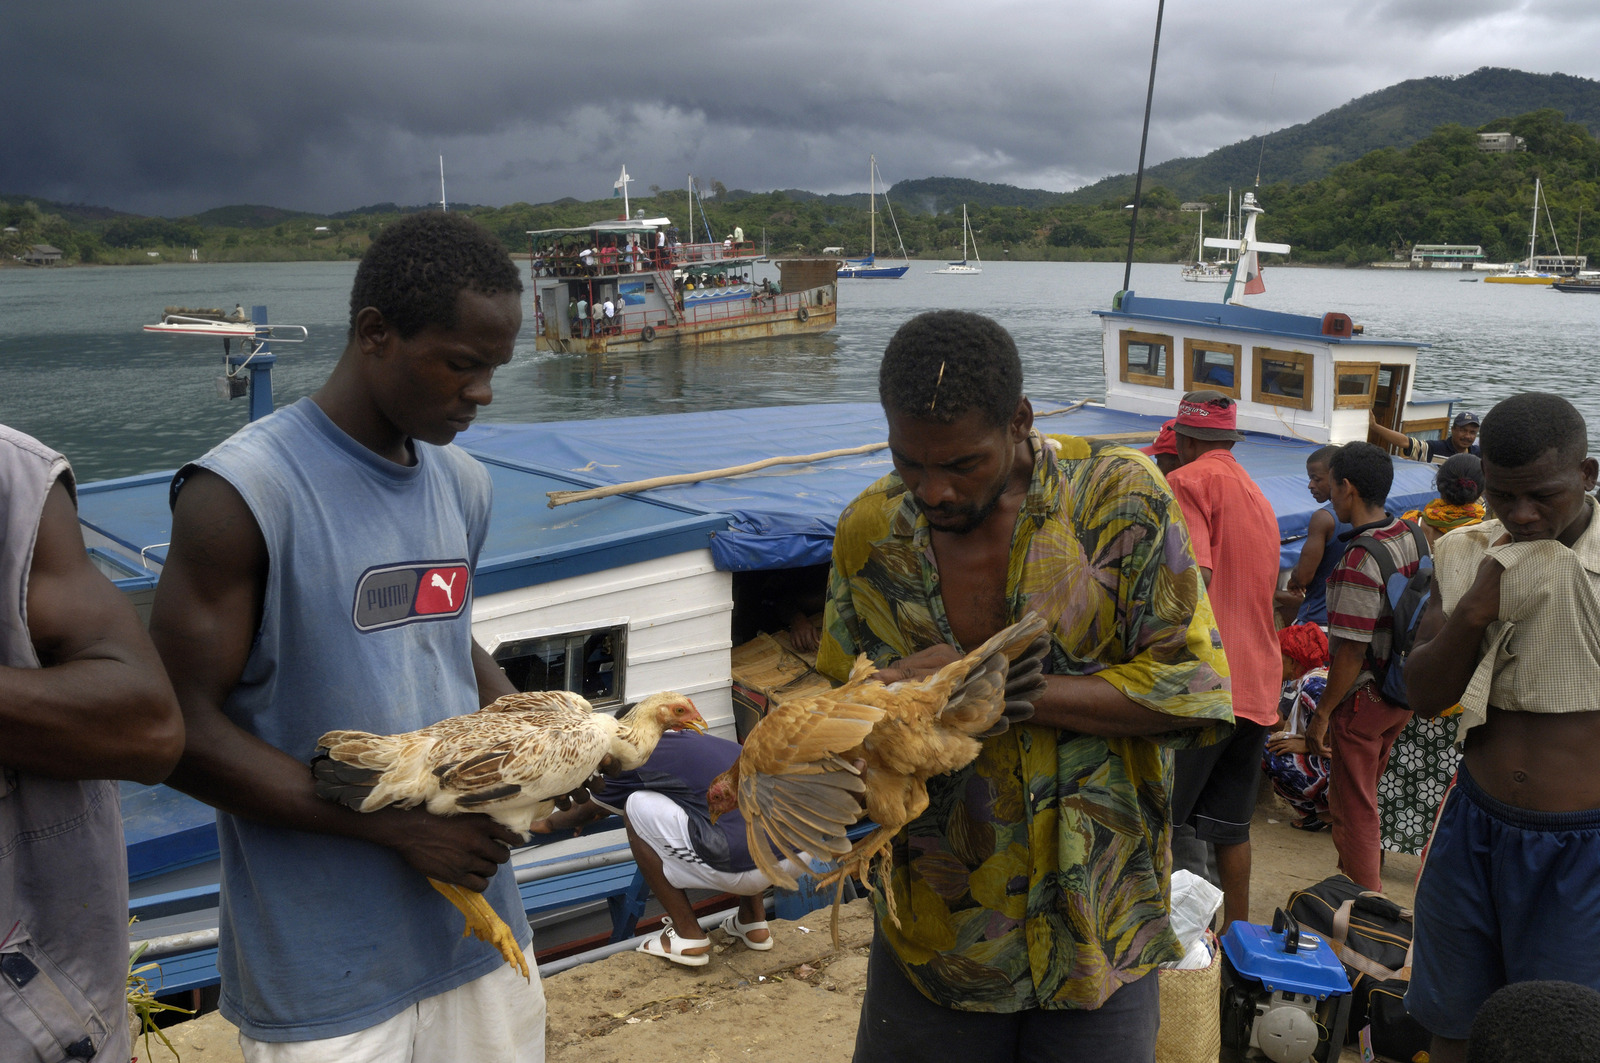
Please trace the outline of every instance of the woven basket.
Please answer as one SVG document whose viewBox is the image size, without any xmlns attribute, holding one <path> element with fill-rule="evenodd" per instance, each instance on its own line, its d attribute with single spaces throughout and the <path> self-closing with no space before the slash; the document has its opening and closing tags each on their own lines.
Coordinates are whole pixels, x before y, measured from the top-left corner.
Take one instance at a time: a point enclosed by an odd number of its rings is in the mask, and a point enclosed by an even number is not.
<svg viewBox="0 0 1600 1063">
<path fill-rule="evenodd" d="M 1208 934 L 1207 939 L 1212 951 L 1211 964 L 1203 969 L 1184 970 L 1163 968 L 1157 969 L 1160 1004 L 1160 1025 L 1155 1050 L 1155 1063 L 1217 1063 L 1221 1048 L 1220 1002 L 1221 998 L 1221 951 L 1214 937 Z"/>
</svg>

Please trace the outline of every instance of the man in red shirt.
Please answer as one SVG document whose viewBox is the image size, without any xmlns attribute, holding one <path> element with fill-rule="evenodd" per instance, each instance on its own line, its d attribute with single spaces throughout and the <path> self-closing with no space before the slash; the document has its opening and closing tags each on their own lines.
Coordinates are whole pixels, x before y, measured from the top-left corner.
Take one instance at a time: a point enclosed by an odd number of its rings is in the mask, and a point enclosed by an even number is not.
<svg viewBox="0 0 1600 1063">
<path fill-rule="evenodd" d="M 1272 611 L 1279 570 L 1279 534 L 1276 515 L 1260 489 L 1230 453 L 1234 443 L 1244 437 L 1237 429 L 1237 407 L 1232 399 L 1213 390 L 1185 394 L 1174 426 L 1179 465 L 1167 478 L 1188 526 L 1198 566 L 1207 585 L 1228 663 L 1237 728 L 1224 744 L 1176 753 L 1172 811 L 1173 823 L 1192 825 L 1197 839 L 1214 845 L 1224 899 L 1224 923 L 1248 919 L 1251 860 L 1249 830 L 1260 782 L 1262 753 L 1270 729 L 1277 724 L 1282 664 Z"/>
</svg>

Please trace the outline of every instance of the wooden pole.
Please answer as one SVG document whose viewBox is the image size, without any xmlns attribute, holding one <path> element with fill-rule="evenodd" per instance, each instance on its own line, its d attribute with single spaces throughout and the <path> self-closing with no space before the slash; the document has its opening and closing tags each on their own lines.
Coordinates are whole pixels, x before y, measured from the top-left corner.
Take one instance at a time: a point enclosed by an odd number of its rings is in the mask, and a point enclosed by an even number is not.
<svg viewBox="0 0 1600 1063">
<path fill-rule="evenodd" d="M 654 488 L 700 482 L 712 479 L 731 477 L 785 464 L 804 464 L 833 458 L 871 453 L 888 448 L 887 441 L 850 448 L 845 448 L 798 456 L 781 456 L 721 469 L 662 476 L 584 490 L 547 492 L 550 508 L 576 502 L 642 492 Z"/>
<path fill-rule="evenodd" d="M 581 490 L 547 492 L 549 509 L 572 503 L 626 494 L 640 493 L 658 487 L 672 486 L 740 475 L 786 464 L 805 464 L 834 458 L 872 453 L 889 447 L 887 441 L 850 448 L 844 448 L 804 455 L 775 457 L 731 467 L 705 471 L 669 475 Z M 1109 436 L 1094 436 L 1085 438 L 1113 441 L 1150 438 L 1149 433 L 1123 433 Z M 1072 412 L 1084 406 L 1088 400 L 1081 400 L 1065 407 L 1040 413 L 1035 417 L 1043 418 Z"/>
</svg>

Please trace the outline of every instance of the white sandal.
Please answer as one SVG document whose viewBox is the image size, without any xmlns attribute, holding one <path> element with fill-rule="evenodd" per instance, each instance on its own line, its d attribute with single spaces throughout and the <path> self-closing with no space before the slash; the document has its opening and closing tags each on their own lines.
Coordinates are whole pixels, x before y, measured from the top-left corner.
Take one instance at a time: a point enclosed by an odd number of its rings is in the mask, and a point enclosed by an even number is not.
<svg viewBox="0 0 1600 1063">
<path fill-rule="evenodd" d="M 682 938 L 677 934 L 670 917 L 663 917 L 663 923 L 669 946 L 664 948 L 661 942 L 662 935 L 652 934 L 641 941 L 636 948 L 637 952 L 659 957 L 681 965 L 693 967 L 707 965 L 710 960 L 709 948 L 711 944 L 709 938 L 695 940 Z M 709 951 L 699 954 L 686 954 L 683 949 L 706 947 Z"/>
<path fill-rule="evenodd" d="M 767 921 L 762 920 L 746 924 L 739 921 L 738 912 L 734 911 L 722 922 L 721 928 L 725 933 L 742 941 L 747 948 L 756 951 L 768 951 L 774 946 L 770 931 L 767 939 L 760 941 L 752 941 L 748 935 L 752 931 L 769 929 Z"/>
</svg>

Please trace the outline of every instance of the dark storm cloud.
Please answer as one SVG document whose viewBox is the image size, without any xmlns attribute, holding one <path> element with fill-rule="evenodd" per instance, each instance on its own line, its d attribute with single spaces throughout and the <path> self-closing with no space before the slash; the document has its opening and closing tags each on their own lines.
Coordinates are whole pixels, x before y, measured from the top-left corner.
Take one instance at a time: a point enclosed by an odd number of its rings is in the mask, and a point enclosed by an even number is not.
<svg viewBox="0 0 1600 1063">
<path fill-rule="evenodd" d="M 249 6 L 191 2 L 109 5 L 68 2 L 6 5 L 0 25 L 0 190 L 169 215 L 248 201 L 327 212 L 385 200 L 416 204 L 438 197 L 437 155 L 445 154 L 450 199 L 485 203 L 602 197 L 624 162 L 638 184 L 680 188 L 689 172 L 734 187 L 856 191 L 866 184 L 866 156 L 874 152 L 888 181 L 941 174 L 1065 190 L 1135 164 L 1155 4 L 1097 0 L 1053 5 L 926 0 L 914 5 L 817 0 L 801 6 L 462 0 L 453 3 L 287 2 Z M 1550 6 L 1499 0 L 1335 0 L 1311 6 L 1253 0 L 1224 7 L 1174 0 L 1167 6 L 1149 159 L 1195 154 L 1298 121 L 1408 77 L 1466 73 L 1485 64 L 1595 76 L 1598 14 L 1587 4 Z"/>
</svg>

